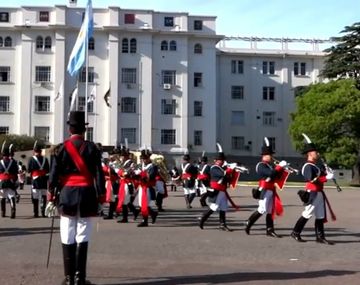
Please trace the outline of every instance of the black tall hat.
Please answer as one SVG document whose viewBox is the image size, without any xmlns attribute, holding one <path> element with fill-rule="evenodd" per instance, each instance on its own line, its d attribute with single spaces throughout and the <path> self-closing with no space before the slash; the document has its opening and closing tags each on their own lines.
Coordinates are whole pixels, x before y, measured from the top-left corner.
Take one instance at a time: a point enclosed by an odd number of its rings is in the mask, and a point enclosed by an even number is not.
<svg viewBox="0 0 360 285">
<path fill-rule="evenodd" d="M 4 156 L 10 156 L 10 152 L 8 147 L 6 147 L 6 141 L 5 139 L 2 145 L 1 152 L 1 154 Z"/>
<path fill-rule="evenodd" d="M 225 158 L 226 158 L 221 146 L 219 143 L 216 143 L 218 150 L 218 152 L 215 157 L 215 160 L 225 160 Z"/>
<path fill-rule="evenodd" d="M 85 112 L 81 111 L 72 111 L 69 113 L 69 117 L 67 123 L 67 124 L 71 126 L 85 126 L 89 124 L 85 122 Z"/>
<path fill-rule="evenodd" d="M 261 155 L 271 155 L 275 153 L 267 137 L 264 137 L 264 143 L 261 149 Z"/>
<path fill-rule="evenodd" d="M 146 148 L 141 150 L 140 159 L 145 159 L 150 158 L 150 157 L 152 154 L 151 150 Z"/>
<path fill-rule="evenodd" d="M 303 154 L 307 154 L 309 152 L 313 151 L 317 151 L 317 148 L 315 144 L 311 142 L 310 138 L 304 133 L 302 133 L 303 136 L 305 140 L 305 144 L 302 151 Z"/>
<path fill-rule="evenodd" d="M 36 152 L 41 152 L 42 150 L 42 146 L 39 144 L 37 140 L 34 142 L 33 151 Z"/>
<path fill-rule="evenodd" d="M 9 148 L 9 152 L 10 156 L 14 156 L 15 152 L 15 149 L 13 144 L 10 144 Z"/>
<path fill-rule="evenodd" d="M 130 153 L 129 149 L 125 146 L 121 146 L 120 151 L 120 155 L 123 156 L 129 156 L 130 154 Z"/>
<path fill-rule="evenodd" d="M 205 156 L 205 151 L 203 151 L 201 158 L 201 162 L 206 162 L 204 163 L 208 162 L 208 158 L 209 157 Z"/>
</svg>

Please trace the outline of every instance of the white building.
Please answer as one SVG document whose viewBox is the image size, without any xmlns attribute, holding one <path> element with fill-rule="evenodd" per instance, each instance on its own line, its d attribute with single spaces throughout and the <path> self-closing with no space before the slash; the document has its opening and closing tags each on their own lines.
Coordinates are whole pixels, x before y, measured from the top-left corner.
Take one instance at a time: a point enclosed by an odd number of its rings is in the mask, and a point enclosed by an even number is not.
<svg viewBox="0 0 360 285">
<path fill-rule="evenodd" d="M 315 50 L 311 52 L 292 52 L 287 49 L 273 50 L 216 48 L 216 44 L 225 37 L 216 34 L 215 23 L 216 17 L 194 16 L 187 13 L 165 13 L 147 10 L 132 10 L 110 7 L 102 9 L 94 9 L 94 34 L 89 43 L 89 91 L 96 92 L 96 100 L 88 105 L 88 138 L 106 145 L 121 143 L 127 138 L 131 148 L 136 149 L 143 146 L 150 146 L 155 150 L 170 153 L 186 148 L 193 152 L 214 152 L 217 140 L 222 143 L 225 151 L 237 155 L 258 156 L 263 136 L 268 136 L 275 142 L 277 153 L 286 156 L 296 155 L 292 148 L 286 131 L 289 123 L 289 114 L 294 108 L 294 87 L 318 81 L 318 74 L 321 67 L 323 54 Z M 80 72 L 78 78 L 70 77 L 66 70 L 68 60 L 80 28 L 85 8 L 60 6 L 50 7 L 28 7 L 0 8 L 0 133 L 12 133 L 38 136 L 52 143 L 57 143 L 67 137 L 66 121 L 70 103 L 70 95 L 77 84 L 79 89 L 78 109 L 85 109 L 85 72 Z M 105 104 L 104 95 L 110 90 L 110 108 Z M 64 94 L 60 100 L 54 101 L 59 91 Z M 293 74 L 296 67 L 298 74 Z"/>
</svg>

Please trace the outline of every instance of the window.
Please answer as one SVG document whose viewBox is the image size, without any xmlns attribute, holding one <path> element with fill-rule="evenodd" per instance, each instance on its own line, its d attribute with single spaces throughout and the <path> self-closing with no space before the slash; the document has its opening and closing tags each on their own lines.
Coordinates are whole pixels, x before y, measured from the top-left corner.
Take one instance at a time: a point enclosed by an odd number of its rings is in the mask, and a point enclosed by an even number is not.
<svg viewBox="0 0 360 285">
<path fill-rule="evenodd" d="M 162 84 L 167 84 L 176 85 L 176 71 L 168 70 L 163 70 L 162 73 Z"/>
<path fill-rule="evenodd" d="M 121 142 L 125 143 L 125 139 L 127 139 L 128 143 L 131 144 L 135 144 L 136 142 L 136 128 L 121 128 Z"/>
<path fill-rule="evenodd" d="M 43 37 L 39 36 L 36 38 L 36 49 L 43 49 L 44 41 L 43 42 Z"/>
<path fill-rule="evenodd" d="M 79 96 L 78 99 L 78 109 L 81 111 L 85 111 L 85 97 L 83 96 Z M 87 108 L 87 112 L 89 113 L 93 113 L 94 107 L 94 101 L 89 101 L 89 97 L 88 99 Z"/>
<path fill-rule="evenodd" d="M 244 98 L 244 86 L 231 86 L 231 98 L 234 99 L 239 99 L 243 100 Z"/>
<path fill-rule="evenodd" d="M 44 47 L 46 49 L 51 49 L 52 44 L 52 40 L 50 36 L 48 36 L 45 38 L 45 42 Z"/>
<path fill-rule="evenodd" d="M 93 83 L 94 81 L 95 74 L 94 69 L 94 67 L 88 67 L 88 81 L 89 83 Z M 81 69 L 81 73 L 79 75 L 79 82 L 85 83 L 86 81 L 86 67 L 84 67 Z"/>
<path fill-rule="evenodd" d="M 194 145 L 199 146 L 203 145 L 202 144 L 202 131 L 200 130 L 195 130 L 194 133 Z"/>
<path fill-rule="evenodd" d="M 231 141 L 231 143 L 232 149 L 237 150 L 244 150 L 245 148 L 245 138 L 241 136 L 232 136 Z"/>
<path fill-rule="evenodd" d="M 128 53 L 129 51 L 129 42 L 127 38 L 124 38 L 122 41 L 122 53 Z"/>
<path fill-rule="evenodd" d="M 3 47 L 3 39 L 4 38 L 0 37 L 0 47 Z"/>
<path fill-rule="evenodd" d="M 176 142 L 176 130 L 170 129 L 162 129 L 161 132 L 161 144 L 175 144 Z"/>
<path fill-rule="evenodd" d="M 194 101 L 194 116 L 202 116 L 202 112 L 203 102 L 201 101 Z"/>
<path fill-rule="evenodd" d="M 231 114 L 231 124 L 236 125 L 244 125 L 245 123 L 245 115 L 244 111 L 232 111 Z"/>
<path fill-rule="evenodd" d="M 7 12 L 0 12 L 0 22 L 9 22 L 9 13 Z"/>
<path fill-rule="evenodd" d="M 172 40 L 171 42 L 170 40 L 169 46 L 169 50 L 172 51 L 176 51 L 177 49 L 177 45 L 176 41 Z"/>
<path fill-rule="evenodd" d="M 122 97 L 121 100 L 121 112 L 124 113 L 136 113 L 136 98 L 128 97 Z"/>
<path fill-rule="evenodd" d="M 232 60 L 231 63 L 231 73 L 236 74 L 243 74 L 244 72 L 244 64 L 242 60 Z"/>
<path fill-rule="evenodd" d="M 173 27 L 174 25 L 174 18 L 172 17 L 164 17 L 164 26 L 167 27 Z"/>
<path fill-rule="evenodd" d="M 135 14 L 131 14 L 127 13 L 124 16 L 124 23 L 127 24 L 135 24 Z"/>
<path fill-rule="evenodd" d="M 86 127 L 86 140 L 90 141 L 94 141 L 94 131 L 93 127 Z"/>
<path fill-rule="evenodd" d="M 275 126 L 275 112 L 263 112 L 263 125 L 268 126 Z"/>
<path fill-rule="evenodd" d="M 137 49 L 137 40 L 133 38 L 133 39 L 130 40 L 130 53 L 136 53 Z"/>
<path fill-rule="evenodd" d="M 50 96 L 35 96 L 35 112 L 50 112 Z"/>
<path fill-rule="evenodd" d="M 297 76 L 305 76 L 306 74 L 306 63 L 304 62 L 298 63 L 300 62 L 294 62 L 294 75 Z M 300 68 L 299 70 L 299 66 L 300 64 Z"/>
<path fill-rule="evenodd" d="M 263 87 L 263 100 L 275 100 L 275 87 Z"/>
<path fill-rule="evenodd" d="M 0 112 L 9 112 L 10 110 L 10 97 L 8 96 L 0 96 Z"/>
<path fill-rule="evenodd" d="M 176 115 L 176 100 L 172 99 L 162 99 L 161 102 L 161 114 L 170 115 Z"/>
<path fill-rule="evenodd" d="M 35 127 L 34 130 L 34 136 L 37 138 L 42 140 L 43 141 L 47 142 L 49 141 L 49 137 L 50 129 L 49 127 Z"/>
<path fill-rule="evenodd" d="M 137 72 L 136 68 L 122 68 L 122 83 L 131 84 L 136 84 L 137 80 L 136 76 L 136 72 Z"/>
<path fill-rule="evenodd" d="M 10 67 L 8 66 L 0 66 L 0 83 L 6 82 L 10 82 Z"/>
<path fill-rule="evenodd" d="M 49 12 L 47 11 L 40 11 L 39 14 L 39 21 L 42 22 L 49 22 Z"/>
<path fill-rule="evenodd" d="M 275 74 L 275 62 L 273 61 L 263 61 L 263 74 L 268 74 L 272 75 Z"/>
<path fill-rule="evenodd" d="M 196 72 L 194 74 L 194 87 L 201 87 L 202 85 L 202 73 Z"/>
<path fill-rule="evenodd" d="M 268 137 L 269 142 L 272 147 L 273 151 L 276 151 L 276 138 L 274 137 Z"/>
<path fill-rule="evenodd" d="M 202 45 L 198 43 L 199 44 L 195 44 L 194 47 L 194 53 L 197 54 L 202 54 Z"/>
<path fill-rule="evenodd" d="M 35 77 L 35 81 L 38 82 L 50 82 L 51 71 L 51 67 L 49 66 L 36 66 Z"/>
<path fill-rule="evenodd" d="M 168 42 L 165 40 L 164 39 L 161 43 L 161 50 L 164 51 L 168 50 Z"/>
<path fill-rule="evenodd" d="M 11 47 L 12 45 L 12 41 L 11 37 L 7 36 L 6 38 L 5 36 L 4 47 Z"/>
<path fill-rule="evenodd" d="M 94 37 L 90 37 L 88 43 L 88 50 L 95 50 L 95 42 Z"/>
<path fill-rule="evenodd" d="M 7 126 L 0 126 L 0 135 L 5 135 L 9 134 L 9 127 Z"/>
<path fill-rule="evenodd" d="M 202 30 L 203 28 L 203 22 L 200 20 L 194 20 L 194 30 Z"/>
</svg>

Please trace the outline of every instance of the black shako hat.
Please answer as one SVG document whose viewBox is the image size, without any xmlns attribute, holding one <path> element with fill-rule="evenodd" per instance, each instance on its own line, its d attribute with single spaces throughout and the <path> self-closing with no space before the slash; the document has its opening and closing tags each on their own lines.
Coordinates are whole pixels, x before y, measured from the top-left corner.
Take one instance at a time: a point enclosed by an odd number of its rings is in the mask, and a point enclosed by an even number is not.
<svg viewBox="0 0 360 285">
<path fill-rule="evenodd" d="M 305 133 L 302 133 L 303 136 L 305 140 L 305 142 L 302 152 L 302 154 L 307 154 L 309 152 L 313 151 L 317 151 L 317 147 L 316 146 Z"/>
<path fill-rule="evenodd" d="M 42 145 L 38 143 L 37 139 L 34 143 L 33 150 L 35 152 L 41 152 L 42 150 Z"/>
<path fill-rule="evenodd" d="M 148 149 L 143 149 L 141 150 L 140 159 L 145 159 L 150 158 L 150 157 L 152 154 L 152 152 Z"/>
<path fill-rule="evenodd" d="M 264 143 L 261 149 L 261 155 L 271 155 L 275 153 L 267 137 L 264 137 Z"/>
<path fill-rule="evenodd" d="M 225 160 L 225 158 L 226 158 L 221 146 L 219 143 L 216 143 L 218 149 L 218 153 L 215 156 L 215 160 Z"/>
<path fill-rule="evenodd" d="M 85 112 L 81 111 L 70 111 L 68 119 L 67 124 L 71 126 L 82 126 L 84 127 L 89 124 L 85 122 Z"/>
<path fill-rule="evenodd" d="M 1 154 L 4 156 L 10 156 L 10 154 L 9 147 L 6 147 L 6 141 L 5 139 L 2 145 L 1 152 Z"/>
</svg>

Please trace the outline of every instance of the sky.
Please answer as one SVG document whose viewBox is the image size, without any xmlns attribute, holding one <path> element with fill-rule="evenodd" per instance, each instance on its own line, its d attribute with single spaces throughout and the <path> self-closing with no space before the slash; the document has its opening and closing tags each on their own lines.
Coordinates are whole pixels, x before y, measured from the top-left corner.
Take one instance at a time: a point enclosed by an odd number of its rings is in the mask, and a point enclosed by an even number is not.
<svg viewBox="0 0 360 285">
<path fill-rule="evenodd" d="M 292 38 L 306 38 L 327 39 L 334 36 L 339 36 L 344 27 L 360 21 L 360 0 L 325 0 L 92 0 L 93 4 L 93 8 L 101 7 L 118 6 L 123 9 L 146 9 L 158 11 L 183 12 L 187 12 L 191 15 L 196 15 L 217 16 L 217 25 L 216 23 L 217 34 L 229 36 L 285 37 Z M 41 6 L 68 5 L 69 0 L 31 0 L 9 0 L 11 1 L 0 0 L 0 7 L 5 7 L 30 6 Z M 85 7 L 87 0 L 78 0 L 78 7 Z"/>
</svg>

